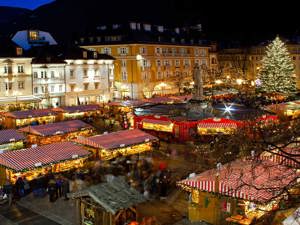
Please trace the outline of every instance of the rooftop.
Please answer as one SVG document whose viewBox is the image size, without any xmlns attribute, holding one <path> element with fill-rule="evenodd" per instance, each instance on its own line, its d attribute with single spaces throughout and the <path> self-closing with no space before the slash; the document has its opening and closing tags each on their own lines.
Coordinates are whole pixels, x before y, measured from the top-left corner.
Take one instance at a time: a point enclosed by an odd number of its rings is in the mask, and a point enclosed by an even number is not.
<svg viewBox="0 0 300 225">
<path fill-rule="evenodd" d="M 55 123 L 42 125 L 32 126 L 28 126 L 20 129 L 18 130 L 25 133 L 29 133 L 41 136 L 49 136 L 53 135 L 62 134 L 73 132 L 80 130 L 86 129 L 90 129 L 93 127 L 88 124 L 87 124 L 80 120 L 73 120 L 69 121 L 59 122 Z"/>
<path fill-rule="evenodd" d="M 8 112 L 4 113 L 4 116 L 7 117 L 11 117 L 17 119 L 22 119 L 26 118 L 37 117 L 52 116 L 57 114 L 58 113 L 50 109 L 36 109 L 34 110 L 26 110 L 20 111 Z"/>
<path fill-rule="evenodd" d="M 22 140 L 25 140 L 25 138 L 23 134 L 14 129 L 8 129 L 6 130 L 0 130 L 0 144 L 11 143 L 9 142 L 14 142 Z"/>
</svg>

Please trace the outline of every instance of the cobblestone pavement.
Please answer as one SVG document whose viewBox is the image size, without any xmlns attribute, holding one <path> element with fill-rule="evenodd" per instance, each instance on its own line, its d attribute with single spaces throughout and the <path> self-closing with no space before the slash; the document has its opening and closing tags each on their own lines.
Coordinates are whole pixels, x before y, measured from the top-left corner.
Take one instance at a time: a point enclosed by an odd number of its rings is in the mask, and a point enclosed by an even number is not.
<svg viewBox="0 0 300 225">
<path fill-rule="evenodd" d="M 58 223 L 50 219 L 32 211 L 19 205 L 13 205 L 10 207 L 4 206 L 0 207 L 0 224 L 3 225 L 58 225 L 61 223 Z"/>
</svg>

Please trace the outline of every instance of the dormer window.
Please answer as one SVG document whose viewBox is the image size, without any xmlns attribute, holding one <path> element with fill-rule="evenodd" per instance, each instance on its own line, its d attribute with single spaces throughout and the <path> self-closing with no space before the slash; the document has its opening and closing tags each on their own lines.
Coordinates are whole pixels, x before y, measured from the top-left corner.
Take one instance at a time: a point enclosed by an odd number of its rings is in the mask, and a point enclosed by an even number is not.
<svg viewBox="0 0 300 225">
<path fill-rule="evenodd" d="M 157 28 L 159 32 L 164 32 L 164 27 L 162 26 L 158 26 L 158 28 Z"/>
<path fill-rule="evenodd" d="M 96 51 L 93 52 L 93 56 L 96 60 L 97 59 L 97 55 L 98 55 Z"/>
<path fill-rule="evenodd" d="M 16 49 L 16 54 L 17 56 L 21 56 L 23 53 L 23 49 L 18 47 Z"/>
<path fill-rule="evenodd" d="M 147 31 L 151 31 L 151 25 L 149 24 L 144 24 L 144 30 Z"/>
<path fill-rule="evenodd" d="M 83 58 L 87 58 L 87 51 L 83 51 Z"/>
<path fill-rule="evenodd" d="M 39 35 L 38 31 L 31 31 L 33 30 L 29 31 L 29 40 L 31 41 L 35 41 L 39 40 Z"/>
</svg>

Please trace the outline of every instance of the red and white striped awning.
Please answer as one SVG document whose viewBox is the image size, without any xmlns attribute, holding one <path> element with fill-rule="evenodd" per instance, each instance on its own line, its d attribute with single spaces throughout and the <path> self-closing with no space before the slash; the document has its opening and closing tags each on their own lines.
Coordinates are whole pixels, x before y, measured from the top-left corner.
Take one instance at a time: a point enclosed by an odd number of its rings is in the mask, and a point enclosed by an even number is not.
<svg viewBox="0 0 300 225">
<path fill-rule="evenodd" d="M 178 185 L 188 186 L 194 188 L 204 191 L 218 193 L 224 195 L 242 199 L 260 202 L 267 202 L 281 193 L 284 188 L 296 183 L 300 174 L 294 169 L 268 161 L 235 160 L 234 162 L 224 165 L 220 170 L 214 169 L 206 171 L 193 178 L 189 178 L 179 182 Z"/>
<path fill-rule="evenodd" d="M 299 166 L 300 154 L 300 150 L 299 146 L 298 148 L 294 147 L 296 148 L 286 148 L 281 151 L 275 150 L 273 152 L 277 154 L 273 154 L 269 152 L 264 152 L 260 155 L 260 159 L 265 160 L 269 160 L 276 163 L 283 165 L 290 166 L 296 168 L 300 167 Z M 293 158 L 294 160 L 291 159 Z"/>
<path fill-rule="evenodd" d="M 208 118 L 210 119 L 201 120 L 198 124 L 198 128 L 231 128 L 236 129 L 238 126 L 239 122 L 237 121 L 221 118 Z"/>
</svg>

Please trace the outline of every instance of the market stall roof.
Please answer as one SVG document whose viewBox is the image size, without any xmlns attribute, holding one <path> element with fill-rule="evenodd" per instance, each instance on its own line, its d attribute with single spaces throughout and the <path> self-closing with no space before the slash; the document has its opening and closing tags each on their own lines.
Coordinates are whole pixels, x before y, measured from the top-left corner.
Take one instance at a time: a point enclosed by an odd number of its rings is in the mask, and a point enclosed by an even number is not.
<svg viewBox="0 0 300 225">
<path fill-rule="evenodd" d="M 92 111 L 96 111 L 101 109 L 100 105 L 96 104 L 89 104 L 91 105 L 86 105 L 70 106 L 60 107 L 53 110 L 55 111 L 68 113 L 85 112 Z"/>
<path fill-rule="evenodd" d="M 57 112 L 54 111 L 50 109 L 37 109 L 35 110 L 28 110 L 20 111 L 8 112 L 4 113 L 4 116 L 7 117 L 11 117 L 17 119 L 21 119 L 35 117 L 42 117 L 46 116 L 57 115 Z"/>
<path fill-rule="evenodd" d="M 300 174 L 297 170 L 268 160 L 242 160 L 240 159 L 233 162 L 226 164 L 220 168 L 206 171 L 194 177 L 183 180 L 177 184 L 198 189 L 202 191 L 214 192 L 229 196 L 263 203 L 267 202 L 281 194 L 285 188 L 289 188 L 296 183 L 296 181 Z M 216 187 L 216 177 L 218 174 L 218 184 Z"/>
<path fill-rule="evenodd" d="M 238 121 L 228 119 L 224 118 L 207 118 L 209 119 L 205 119 L 198 122 L 198 127 L 201 128 L 237 128 L 241 123 Z"/>
<path fill-rule="evenodd" d="M 37 167 L 41 167 L 67 160 L 72 160 L 83 157 L 88 156 L 90 152 L 77 145 L 70 142 L 62 142 L 58 143 L 55 143 L 47 145 L 24 149 L 4 152 L 5 153 L 0 154 L 0 165 L 18 172 L 29 169 L 33 169 Z"/>
<path fill-rule="evenodd" d="M 21 132 L 33 134 L 41 136 L 48 136 L 62 134 L 73 132 L 80 130 L 88 129 L 92 129 L 93 127 L 86 123 L 80 120 L 71 120 L 69 121 L 59 122 L 55 123 L 42 125 L 34 126 L 29 126 L 19 129 Z"/>
<path fill-rule="evenodd" d="M 158 141 L 158 138 L 155 137 L 149 134 L 138 129 L 133 129 L 135 130 L 125 130 L 99 135 L 94 136 L 85 138 L 79 138 L 74 141 L 76 142 L 97 148 L 102 148 L 107 150 L 112 149 L 122 148 L 134 145 L 142 144 L 147 142 Z"/>
<path fill-rule="evenodd" d="M 114 106 L 129 107 L 137 107 L 145 104 L 148 102 L 145 100 L 125 100 L 127 101 L 113 102 L 109 102 L 108 105 L 110 106 Z"/>
<path fill-rule="evenodd" d="M 120 210 L 129 208 L 138 204 L 146 201 L 143 195 L 142 195 L 137 191 L 133 188 L 129 186 L 123 178 L 119 177 L 115 177 L 109 182 L 91 186 L 89 188 L 67 195 L 71 198 L 77 198 L 89 196 L 97 203 L 100 205 L 108 212 L 115 214 Z"/>
<path fill-rule="evenodd" d="M 25 136 L 21 133 L 14 129 L 7 129 L 5 130 L 0 130 L 0 144 L 11 143 L 9 142 L 14 142 L 22 140 L 25 140 Z"/>
<path fill-rule="evenodd" d="M 265 110 L 272 112 L 277 112 L 283 110 L 300 110 L 300 102 L 299 100 L 295 100 L 297 101 L 283 102 L 283 103 L 267 105 L 265 108 Z"/>
</svg>

